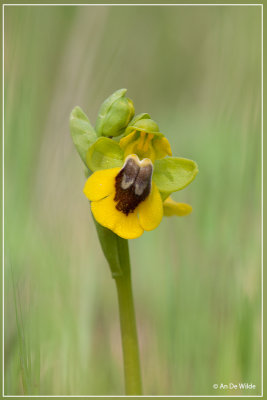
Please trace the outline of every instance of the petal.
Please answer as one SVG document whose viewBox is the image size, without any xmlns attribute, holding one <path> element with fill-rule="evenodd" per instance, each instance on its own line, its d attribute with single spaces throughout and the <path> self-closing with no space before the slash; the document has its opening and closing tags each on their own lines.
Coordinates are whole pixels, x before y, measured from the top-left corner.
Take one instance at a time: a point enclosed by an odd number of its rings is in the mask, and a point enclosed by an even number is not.
<svg viewBox="0 0 267 400">
<path fill-rule="evenodd" d="M 114 201 L 115 191 L 110 196 L 98 201 L 93 201 L 91 204 L 91 209 L 94 216 L 98 223 L 102 225 L 111 230 L 119 236 L 126 239 L 133 239 L 138 237 L 142 235 L 143 229 L 140 224 L 138 218 L 137 211 L 128 214 L 128 216 L 122 212 L 116 209 L 116 202 Z"/>
<path fill-rule="evenodd" d="M 185 203 L 180 203 L 176 202 L 170 197 L 168 197 L 164 202 L 163 204 L 164 216 L 175 216 L 173 215 L 180 216 L 184 216 L 189 215 L 192 211 L 192 207 L 189 205 Z"/>
<path fill-rule="evenodd" d="M 155 229 L 160 223 L 162 219 L 163 215 L 163 209 L 162 200 L 158 189 L 152 181 L 152 187 L 151 192 L 147 198 L 138 206 L 139 217 L 140 223 L 143 228 L 148 231 Z"/>
<path fill-rule="evenodd" d="M 124 156 L 125 158 L 130 155 L 136 154 L 138 153 L 137 148 L 137 142 L 136 141 L 129 143 L 129 146 L 128 144 L 124 151 Z"/>
<path fill-rule="evenodd" d="M 139 237 L 143 234 L 144 230 L 140 224 L 140 222 L 138 218 L 137 210 L 136 209 L 133 213 L 129 213 L 127 217 L 124 213 L 118 211 L 118 218 L 115 226 L 113 230 L 117 235 L 125 239 L 134 239 Z"/>
<path fill-rule="evenodd" d="M 92 174 L 88 179 L 85 184 L 84 189 L 84 193 L 89 200 L 94 201 L 102 199 L 108 195 L 115 190 L 115 177 L 119 172 L 121 168 L 117 167 L 118 168 L 106 169 L 97 171 Z"/>
<path fill-rule="evenodd" d="M 121 139 L 119 143 L 120 146 L 124 151 L 128 145 L 133 141 L 135 136 L 136 130 L 133 131 L 133 132 L 126 136 Z"/>
<path fill-rule="evenodd" d="M 140 152 L 140 156 L 143 158 L 148 158 L 153 162 L 154 162 L 156 158 L 156 154 L 152 144 L 151 145 L 151 141 L 148 145 L 147 149 L 144 151 Z"/>
<path fill-rule="evenodd" d="M 160 138 L 155 138 L 153 142 L 153 144 L 156 154 L 156 159 L 160 159 L 165 157 L 167 155 L 171 156 L 172 154 L 172 153 L 169 141 L 164 137 Z"/>
</svg>

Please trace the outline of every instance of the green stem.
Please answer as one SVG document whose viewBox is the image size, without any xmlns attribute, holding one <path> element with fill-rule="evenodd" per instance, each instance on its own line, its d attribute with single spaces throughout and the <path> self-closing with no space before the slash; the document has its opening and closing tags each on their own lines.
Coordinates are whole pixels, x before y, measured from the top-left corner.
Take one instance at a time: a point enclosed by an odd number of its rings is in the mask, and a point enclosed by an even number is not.
<svg viewBox="0 0 267 400">
<path fill-rule="evenodd" d="M 121 332 L 124 364 L 125 388 L 126 395 L 142 395 L 142 389 L 138 342 L 133 299 L 131 279 L 130 261 L 129 256 L 128 241 L 118 238 L 118 243 L 119 257 L 122 271 L 122 275 L 115 278 L 117 290 L 119 307 Z"/>
<path fill-rule="evenodd" d="M 121 333 L 123 352 L 124 365 L 125 387 L 126 395 L 141 395 L 142 391 L 140 367 L 138 343 L 133 298 L 131 280 L 131 272 L 129 254 L 128 241 L 119 237 L 110 230 L 102 226 L 94 219 L 95 224 L 102 249 L 110 268 L 112 276 L 115 280 L 117 289 L 119 308 Z"/>
</svg>

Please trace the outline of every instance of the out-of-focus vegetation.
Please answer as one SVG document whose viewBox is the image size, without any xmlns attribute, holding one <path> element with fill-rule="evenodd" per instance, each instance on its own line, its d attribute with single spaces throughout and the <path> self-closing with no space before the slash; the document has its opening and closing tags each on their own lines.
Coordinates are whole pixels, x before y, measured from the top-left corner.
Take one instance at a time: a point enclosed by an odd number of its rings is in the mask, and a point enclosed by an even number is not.
<svg viewBox="0 0 267 400">
<path fill-rule="evenodd" d="M 130 243 L 133 281 L 142 363 L 142 370 L 145 394 L 153 395 L 260 394 L 261 299 L 260 278 L 260 184 L 261 180 L 260 87 L 261 46 L 260 7 L 28 7 L 22 7 L 5 7 L 5 354 L 5 394 L 50 394 L 96 395 L 123 394 L 123 373 L 117 301 L 115 287 L 99 245 L 87 201 L 82 191 L 85 180 L 82 164 L 71 141 L 68 124 L 69 114 L 74 106 L 80 105 L 94 124 L 100 103 L 116 89 L 126 87 L 138 113 L 148 111 L 172 144 L 173 154 L 197 161 L 200 172 L 193 184 L 175 196 L 177 200 L 192 204 L 194 212 L 186 218 L 166 218 L 159 228 Z M 256 390 L 242 391 L 213 390 L 212 384 L 246 382 L 256 384 Z"/>
</svg>

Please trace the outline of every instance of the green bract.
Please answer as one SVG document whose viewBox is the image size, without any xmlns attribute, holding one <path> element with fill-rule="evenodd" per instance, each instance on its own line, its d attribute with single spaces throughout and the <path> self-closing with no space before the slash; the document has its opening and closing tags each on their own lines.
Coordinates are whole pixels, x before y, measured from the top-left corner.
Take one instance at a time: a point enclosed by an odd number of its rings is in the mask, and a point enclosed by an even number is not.
<svg viewBox="0 0 267 400">
<path fill-rule="evenodd" d="M 193 161 L 185 158 L 167 157 L 167 158 L 156 160 L 154 166 L 153 180 L 156 184 L 164 199 L 168 197 L 172 192 L 178 191 L 182 189 L 192 182 L 198 172 L 198 168 L 197 164 Z"/>
<path fill-rule="evenodd" d="M 86 154 L 90 146 L 97 138 L 95 131 L 90 122 L 88 118 L 85 114 L 80 107 L 76 106 L 72 111 L 70 117 L 70 128 L 72 139 L 77 150 L 81 158 L 86 165 Z"/>
<path fill-rule="evenodd" d="M 87 152 L 86 157 L 86 163 L 88 167 L 91 171 L 95 171 L 105 169 L 122 166 L 123 162 L 123 152 L 121 148 L 118 143 L 108 138 L 103 137 L 98 139 L 93 145 L 91 145 Z"/>
<path fill-rule="evenodd" d="M 95 127 L 98 136 L 114 137 L 121 135 L 124 131 L 127 126 L 134 115 L 134 108 L 133 104 L 131 100 L 125 97 L 126 89 L 120 89 L 114 93 L 105 100 L 100 108 Z"/>
</svg>

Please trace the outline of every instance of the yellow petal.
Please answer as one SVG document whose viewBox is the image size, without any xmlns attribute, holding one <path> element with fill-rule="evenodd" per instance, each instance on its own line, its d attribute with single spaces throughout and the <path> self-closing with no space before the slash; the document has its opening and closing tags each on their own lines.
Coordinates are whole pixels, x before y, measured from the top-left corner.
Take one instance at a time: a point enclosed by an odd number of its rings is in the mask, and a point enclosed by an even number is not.
<svg viewBox="0 0 267 400">
<path fill-rule="evenodd" d="M 92 212 L 97 222 L 111 230 L 119 236 L 126 239 L 133 239 L 138 237 L 142 235 L 143 229 L 140 224 L 138 218 L 136 209 L 133 213 L 129 213 L 128 216 L 122 212 L 116 209 L 116 204 L 114 200 L 115 192 L 112 193 L 112 194 L 105 198 L 101 200 L 91 202 L 91 208 Z"/>
<path fill-rule="evenodd" d="M 89 200 L 94 201 L 99 200 L 107 196 L 115 190 L 115 176 L 119 173 L 120 169 L 118 166 L 117 168 L 107 169 L 94 172 L 88 179 L 85 184 L 84 189 L 84 193 Z"/>
<path fill-rule="evenodd" d="M 133 213 L 129 213 L 127 217 L 123 212 L 117 212 L 120 214 L 118 218 L 115 226 L 113 230 L 117 235 L 123 238 L 128 239 L 134 239 L 139 237 L 143 234 L 144 230 L 141 226 L 138 217 L 137 211 L 136 209 Z"/>
<path fill-rule="evenodd" d="M 189 215 L 192 211 L 192 207 L 189 205 L 185 203 L 180 203 L 176 202 L 170 197 L 169 197 L 164 201 L 163 206 L 164 212 L 164 216 L 175 216 L 173 215 L 180 216 L 184 216 Z"/>
<path fill-rule="evenodd" d="M 144 158 L 148 158 L 153 162 L 154 162 L 156 158 L 156 154 L 154 149 L 151 143 L 151 141 L 147 146 L 147 147 L 146 151 L 144 151 L 140 152 L 141 157 Z"/>
<path fill-rule="evenodd" d="M 120 146 L 124 151 L 128 145 L 134 140 L 134 138 L 136 131 L 134 130 L 133 132 L 126 136 L 121 139 L 119 143 Z"/>
<path fill-rule="evenodd" d="M 139 143 L 135 141 L 130 143 L 129 142 L 129 146 L 128 144 L 124 151 L 124 158 L 125 158 L 130 155 L 136 154 L 138 153 L 137 150 L 137 143 Z"/>
<path fill-rule="evenodd" d="M 164 158 L 167 155 L 171 156 L 172 154 L 172 153 L 169 141 L 164 137 L 160 138 L 155 138 L 153 141 L 153 146 L 155 150 L 156 154 L 155 158 L 158 159 Z"/>
<path fill-rule="evenodd" d="M 149 195 L 138 207 L 139 217 L 140 223 L 143 228 L 148 231 L 155 229 L 160 223 L 163 216 L 163 209 L 162 200 L 158 189 L 152 181 L 152 187 L 151 191 Z"/>
</svg>

